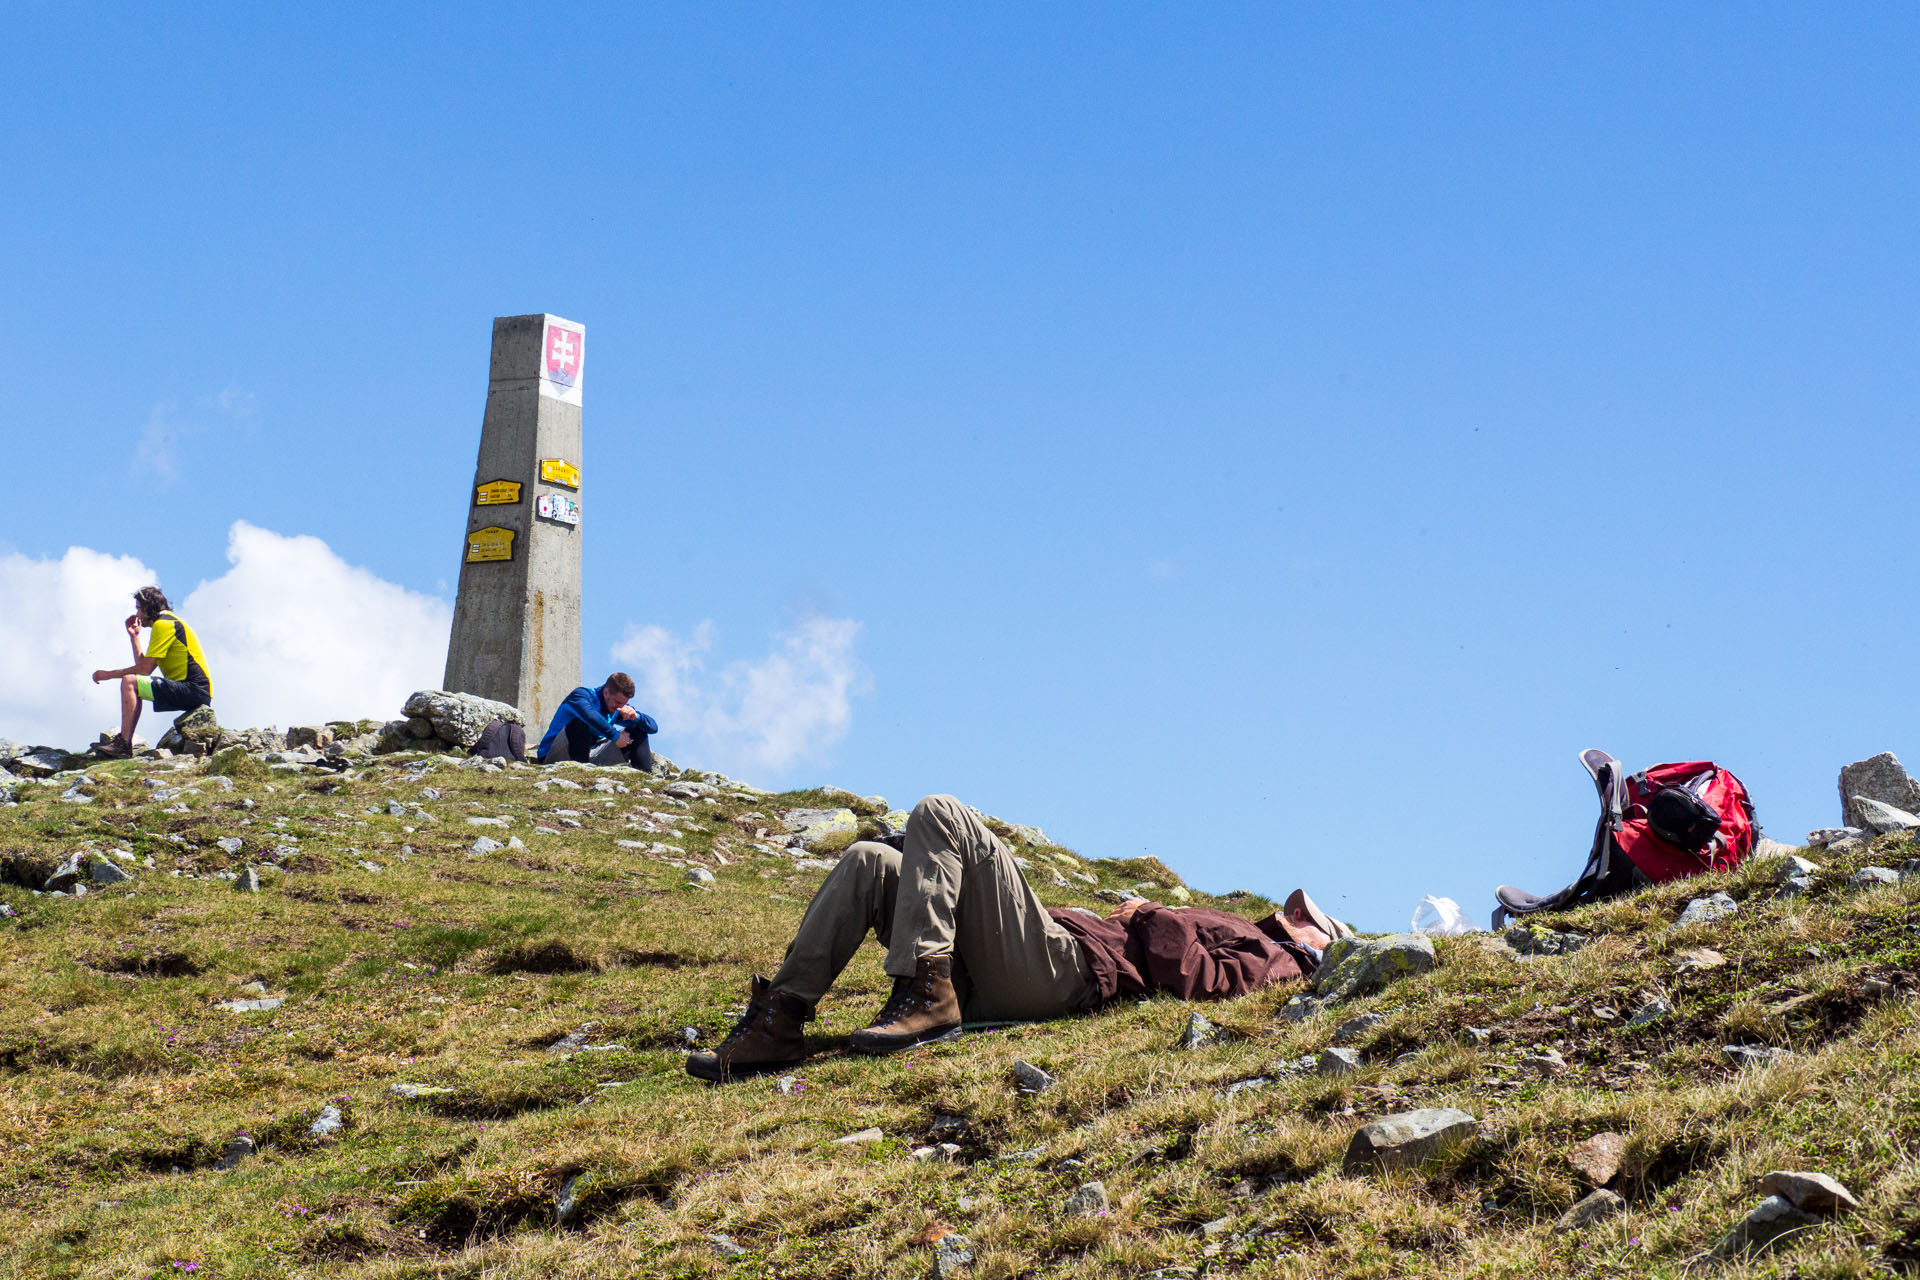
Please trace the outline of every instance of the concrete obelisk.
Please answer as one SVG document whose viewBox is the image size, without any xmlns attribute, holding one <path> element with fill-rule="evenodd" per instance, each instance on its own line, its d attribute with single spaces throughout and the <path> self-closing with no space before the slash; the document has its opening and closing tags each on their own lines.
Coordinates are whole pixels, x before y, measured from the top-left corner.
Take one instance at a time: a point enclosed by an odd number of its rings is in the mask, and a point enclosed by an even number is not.
<svg viewBox="0 0 1920 1280">
<path fill-rule="evenodd" d="M 443 687 L 511 703 L 526 715 L 531 739 L 536 738 L 568 693 L 582 682 L 580 509 L 584 327 L 549 314 L 497 317 L 493 325 L 490 379 L 474 481 L 468 492 L 466 535 Z"/>
</svg>

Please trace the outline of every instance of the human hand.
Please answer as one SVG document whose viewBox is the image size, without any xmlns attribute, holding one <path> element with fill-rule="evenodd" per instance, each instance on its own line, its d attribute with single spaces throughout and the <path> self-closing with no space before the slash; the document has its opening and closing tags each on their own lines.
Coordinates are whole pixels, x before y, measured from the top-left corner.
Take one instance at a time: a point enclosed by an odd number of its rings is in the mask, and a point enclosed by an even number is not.
<svg viewBox="0 0 1920 1280">
<path fill-rule="evenodd" d="M 1134 898 L 1122 903 L 1110 918 L 1118 923 L 1125 924 L 1142 909 L 1150 905 L 1148 900 L 1141 898 Z"/>
<path fill-rule="evenodd" d="M 631 721 L 638 718 L 638 712 L 629 706 L 623 706 L 618 709 L 617 713 L 620 719 Z"/>
<path fill-rule="evenodd" d="M 111 678 L 111 673 L 105 670 L 95 670 L 92 674 L 91 678 L 94 683 L 99 683 Z"/>
<path fill-rule="evenodd" d="M 623 732 L 616 741 L 616 747 L 623 750 L 632 745 L 633 740 L 631 735 Z"/>
<path fill-rule="evenodd" d="M 127 616 L 123 623 L 128 634 L 136 638 L 142 627 L 142 621 L 138 613 Z"/>
</svg>

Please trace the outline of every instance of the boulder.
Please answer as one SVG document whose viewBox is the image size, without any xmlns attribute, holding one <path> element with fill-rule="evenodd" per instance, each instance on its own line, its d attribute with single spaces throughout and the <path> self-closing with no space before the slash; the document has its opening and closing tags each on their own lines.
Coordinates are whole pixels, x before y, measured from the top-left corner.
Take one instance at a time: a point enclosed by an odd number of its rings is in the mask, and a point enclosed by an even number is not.
<svg viewBox="0 0 1920 1280">
<path fill-rule="evenodd" d="M 1602 1187 L 1611 1182 L 1618 1172 L 1624 1159 L 1627 1146 L 1627 1136 L 1616 1132 L 1606 1131 L 1594 1135 L 1575 1145 L 1568 1154 L 1569 1163 L 1595 1187 Z"/>
<path fill-rule="evenodd" d="M 1370 1011 L 1341 1022 L 1334 1030 L 1332 1036 L 1332 1043 L 1336 1045 L 1345 1045 L 1354 1043 L 1382 1025 L 1387 1021 L 1386 1015 L 1376 1011 Z"/>
<path fill-rule="evenodd" d="M 1348 938 L 1336 940 L 1328 947 L 1312 981 L 1315 992 L 1329 1000 L 1342 1000 L 1377 990 L 1398 978 L 1430 971 L 1438 963 L 1432 941 L 1423 935 L 1404 933 L 1371 940 Z"/>
<path fill-rule="evenodd" d="M 1849 885 L 1857 889 L 1866 889 L 1900 883 L 1901 874 L 1890 868 L 1879 866 L 1868 866 L 1855 871 L 1849 878 Z"/>
<path fill-rule="evenodd" d="M 70 855 L 60 863 L 48 877 L 42 888 L 49 892 L 69 890 L 79 883 L 86 874 L 87 856 L 83 851 Z"/>
<path fill-rule="evenodd" d="M 202 706 L 184 713 L 175 719 L 172 725 L 157 745 L 177 753 L 204 757 L 212 754 L 221 739 L 221 729 L 212 706 Z"/>
<path fill-rule="evenodd" d="M 1217 1036 L 1218 1028 L 1200 1012 L 1193 1012 L 1177 1044 L 1178 1048 L 1192 1050 L 1213 1043 Z"/>
<path fill-rule="evenodd" d="M 1872 800 L 1911 813 L 1920 811 L 1920 785 L 1912 779 L 1893 753 L 1884 752 L 1867 759 L 1843 766 L 1840 771 L 1838 784 L 1843 806 L 1843 823 L 1848 826 L 1865 827 L 1860 803 L 1862 799 Z"/>
<path fill-rule="evenodd" d="M 1108 1194 L 1103 1182 L 1097 1180 L 1084 1183 L 1071 1194 L 1062 1205 L 1063 1212 L 1069 1216 L 1102 1216 L 1109 1210 Z"/>
<path fill-rule="evenodd" d="M 8 760 L 7 767 L 13 774 L 30 778 L 46 778 L 84 763 L 84 757 L 76 756 L 60 748 L 44 746 L 35 746 L 23 750 Z"/>
<path fill-rule="evenodd" d="M 837 851 L 846 847 L 858 835 L 858 819 L 851 809 L 844 808 L 827 809 L 796 809 L 786 811 L 780 815 L 784 825 L 798 840 L 803 847 L 812 852 Z"/>
<path fill-rule="evenodd" d="M 1363 1063 L 1359 1051 L 1350 1048 L 1330 1047 L 1323 1050 L 1318 1056 L 1315 1069 L 1317 1075 L 1335 1077 L 1351 1075 L 1362 1069 Z"/>
<path fill-rule="evenodd" d="M 1793 857 L 1797 852 L 1797 848 L 1763 836 L 1758 839 L 1748 861 L 1756 862 Z"/>
<path fill-rule="evenodd" d="M 1724 892 L 1716 892 L 1710 896 L 1691 900 L 1673 926 L 1675 930 L 1692 925 L 1712 922 L 1735 914 L 1738 910 L 1738 903 L 1729 895 Z"/>
<path fill-rule="evenodd" d="M 1770 1195 L 1757 1206 L 1721 1240 L 1712 1252 L 1716 1258 L 1766 1250 L 1789 1232 L 1818 1224 L 1818 1218 L 1796 1207 L 1781 1195 Z"/>
<path fill-rule="evenodd" d="M 1626 1204 L 1624 1198 L 1612 1191 L 1603 1188 L 1595 1190 L 1571 1207 L 1554 1223 L 1554 1230 L 1560 1232 L 1574 1231 L 1617 1215 L 1625 1210 Z"/>
<path fill-rule="evenodd" d="M 1855 795 L 1853 801 L 1858 818 L 1858 825 L 1875 835 L 1891 834 L 1920 830 L 1920 817 L 1909 811 L 1865 796 Z"/>
<path fill-rule="evenodd" d="M 335 743 L 335 733 L 332 728 L 325 726 L 294 726 L 287 729 L 286 740 L 289 749 L 308 747 L 323 751 Z"/>
<path fill-rule="evenodd" d="M 1023 1060 L 1016 1059 L 1011 1065 L 1010 1070 L 1017 1088 L 1022 1092 L 1033 1093 L 1041 1093 L 1053 1087 L 1058 1082 L 1051 1074 Z"/>
<path fill-rule="evenodd" d="M 1821 1172 L 1776 1170 L 1768 1173 L 1761 1179 L 1761 1190 L 1770 1195 L 1782 1197 L 1799 1209 L 1808 1213 L 1830 1215 L 1859 1209 L 1860 1203 L 1840 1182 Z"/>
<path fill-rule="evenodd" d="M 1424 1108 L 1376 1119 L 1355 1132 L 1343 1160 L 1343 1172 L 1351 1175 L 1367 1171 L 1411 1168 L 1442 1156 L 1475 1137 L 1479 1123 L 1472 1114 L 1455 1108 Z"/>
<path fill-rule="evenodd" d="M 102 857 L 93 859 L 89 869 L 90 882 L 96 887 L 129 881 L 134 877 L 110 859 Z"/>
<path fill-rule="evenodd" d="M 526 724 L 521 711 L 509 704 L 479 697 L 475 695 L 437 690 L 423 690 L 413 693 L 401 709 L 407 717 L 422 719 L 430 724 L 433 737 L 462 749 L 472 749 L 488 722 L 497 719 L 512 724 Z"/>
<path fill-rule="evenodd" d="M 958 1233 L 951 1233 L 942 1236 L 934 1245 L 934 1259 L 933 1274 L 936 1280 L 948 1280 L 961 1274 L 975 1262 L 971 1244 L 967 1237 Z"/>
<path fill-rule="evenodd" d="M 1557 932 L 1541 926 L 1515 924 L 1508 927 L 1503 934 L 1504 941 L 1516 952 L 1523 955 L 1557 956 L 1575 954 L 1591 940 L 1588 935 L 1572 932 Z"/>
</svg>

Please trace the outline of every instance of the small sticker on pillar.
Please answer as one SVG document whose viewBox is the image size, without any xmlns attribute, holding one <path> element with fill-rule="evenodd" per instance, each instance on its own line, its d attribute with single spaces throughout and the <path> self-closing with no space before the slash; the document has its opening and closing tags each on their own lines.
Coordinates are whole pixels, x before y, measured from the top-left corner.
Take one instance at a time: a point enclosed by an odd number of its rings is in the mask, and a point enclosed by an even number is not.
<svg viewBox="0 0 1920 1280">
<path fill-rule="evenodd" d="M 564 459 L 547 458 L 541 460 L 539 476 L 542 481 L 575 489 L 581 488 L 581 470 Z"/>
<path fill-rule="evenodd" d="M 517 504 L 521 499 L 521 482 L 497 480 L 477 485 L 476 490 L 475 505 L 504 505 Z"/>
<path fill-rule="evenodd" d="M 496 525 L 469 532 L 465 559 L 468 563 L 512 560 L 513 531 Z"/>
<path fill-rule="evenodd" d="M 576 527 L 580 522 L 580 506 L 576 500 L 565 495 L 548 493 L 540 495 L 536 503 L 537 514 L 542 518 Z"/>
</svg>

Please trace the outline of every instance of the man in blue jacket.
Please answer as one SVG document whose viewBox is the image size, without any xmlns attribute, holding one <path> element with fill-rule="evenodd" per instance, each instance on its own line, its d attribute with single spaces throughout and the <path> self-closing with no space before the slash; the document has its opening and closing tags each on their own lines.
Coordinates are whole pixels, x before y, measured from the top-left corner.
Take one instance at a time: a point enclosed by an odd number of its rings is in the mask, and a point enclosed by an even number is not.
<svg viewBox="0 0 1920 1280">
<path fill-rule="evenodd" d="M 627 706 L 635 691 L 635 684 L 627 673 L 615 672 L 597 689 L 587 685 L 575 689 L 556 712 L 535 754 L 541 764 L 570 760 L 609 766 L 625 763 L 651 774 L 653 761 L 648 738 L 659 729 L 654 719 Z"/>
</svg>

